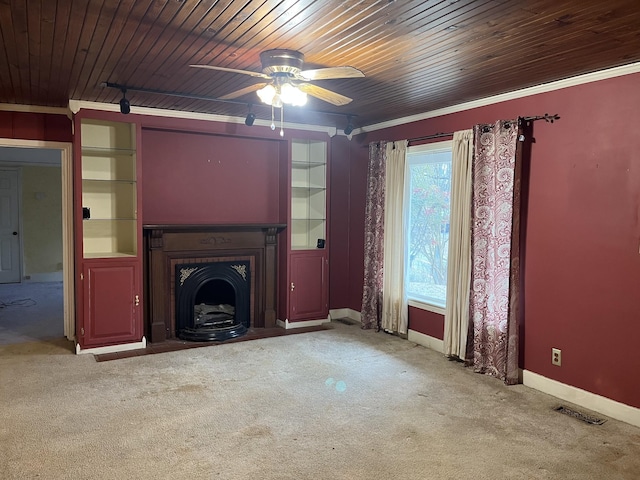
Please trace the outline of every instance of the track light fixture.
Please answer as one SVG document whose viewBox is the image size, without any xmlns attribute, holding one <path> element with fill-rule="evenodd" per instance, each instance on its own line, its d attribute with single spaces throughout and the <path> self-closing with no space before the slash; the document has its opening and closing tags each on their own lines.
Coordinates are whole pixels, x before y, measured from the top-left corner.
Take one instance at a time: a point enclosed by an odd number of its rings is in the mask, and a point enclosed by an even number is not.
<svg viewBox="0 0 640 480">
<path fill-rule="evenodd" d="M 104 82 L 99 85 L 108 88 L 118 89 L 122 92 L 123 96 L 119 103 L 120 105 L 120 110 L 122 114 L 129 114 L 131 106 L 129 101 L 126 97 L 126 92 L 129 91 L 191 99 L 217 102 L 240 105 L 247 105 L 246 101 L 210 97 L 192 94 L 184 92 L 179 92 L 151 89 L 108 82 Z M 344 131 L 345 135 L 350 135 L 354 128 L 352 120 L 356 115 L 320 110 L 314 110 L 306 109 L 306 112 L 324 115 L 338 116 L 347 118 L 347 125 Z M 245 119 L 246 126 L 251 126 L 255 123 L 256 116 L 252 111 L 253 104 L 249 104 L 249 111 Z M 273 106 L 271 104 L 272 114 L 272 129 L 275 129 Z M 263 103 L 258 103 L 258 107 L 264 107 Z"/>
<path fill-rule="evenodd" d="M 121 90 L 123 94 L 123 96 L 119 103 L 120 105 L 120 110 L 122 114 L 129 114 L 130 112 L 130 102 L 126 97 L 126 90 L 127 89 L 123 88 Z"/>
<path fill-rule="evenodd" d="M 352 123 L 352 118 L 349 114 L 347 117 L 347 124 L 344 130 L 344 134 L 348 136 L 349 135 L 353 132 L 354 128 L 353 124 Z"/>
<path fill-rule="evenodd" d="M 246 117 L 245 121 L 245 125 L 250 126 L 252 126 L 253 125 L 256 118 L 256 114 L 251 111 L 253 105 L 249 104 L 248 109 L 249 107 L 249 111 Z"/>
</svg>

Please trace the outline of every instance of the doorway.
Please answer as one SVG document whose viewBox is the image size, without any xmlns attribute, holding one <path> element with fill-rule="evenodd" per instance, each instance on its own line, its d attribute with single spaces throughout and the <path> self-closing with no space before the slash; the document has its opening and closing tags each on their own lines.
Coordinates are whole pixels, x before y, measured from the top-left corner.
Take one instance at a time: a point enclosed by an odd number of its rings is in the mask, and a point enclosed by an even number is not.
<svg viewBox="0 0 640 480">
<path fill-rule="evenodd" d="M 18 199 L 17 204 L 18 217 L 17 228 L 8 232 L 17 252 L 18 277 L 9 280 L 0 278 L 0 307 L 2 314 L 0 325 L 0 343 L 15 343 L 63 336 L 72 341 L 75 337 L 73 227 L 73 209 L 72 154 L 71 143 L 5 139 L 0 139 L 0 172 L 11 172 L 8 177 L 17 176 Z M 3 253 L 13 253 L 13 249 Z"/>
</svg>

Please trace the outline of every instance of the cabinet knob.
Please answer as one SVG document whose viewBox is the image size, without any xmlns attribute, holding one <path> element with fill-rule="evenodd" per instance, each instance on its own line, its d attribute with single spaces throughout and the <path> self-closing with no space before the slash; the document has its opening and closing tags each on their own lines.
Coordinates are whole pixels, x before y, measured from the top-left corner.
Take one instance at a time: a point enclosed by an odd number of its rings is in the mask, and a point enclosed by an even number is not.
<svg viewBox="0 0 640 480">
<path fill-rule="evenodd" d="M 139 295 L 135 295 L 135 306 L 138 306 L 139 304 Z"/>
<path fill-rule="evenodd" d="M 293 292 L 295 288 L 295 286 L 293 282 L 291 284 L 290 290 L 291 288 L 291 292 Z"/>
</svg>

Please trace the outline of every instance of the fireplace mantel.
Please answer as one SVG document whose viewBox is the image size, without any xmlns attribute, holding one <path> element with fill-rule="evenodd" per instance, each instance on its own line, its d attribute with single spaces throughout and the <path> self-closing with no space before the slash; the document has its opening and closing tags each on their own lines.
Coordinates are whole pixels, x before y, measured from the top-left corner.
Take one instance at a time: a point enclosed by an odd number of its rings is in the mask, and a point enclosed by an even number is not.
<svg viewBox="0 0 640 480">
<path fill-rule="evenodd" d="M 218 261 L 222 259 L 242 259 L 252 261 L 255 279 L 255 288 L 253 294 L 252 328 L 267 328 L 276 326 L 277 274 L 277 233 L 286 228 L 285 224 L 264 224 L 158 225 L 143 225 L 145 244 L 145 265 L 146 313 L 145 330 L 151 342 L 156 343 L 176 336 L 175 325 L 175 300 L 173 284 L 173 269 L 179 263 Z"/>
</svg>

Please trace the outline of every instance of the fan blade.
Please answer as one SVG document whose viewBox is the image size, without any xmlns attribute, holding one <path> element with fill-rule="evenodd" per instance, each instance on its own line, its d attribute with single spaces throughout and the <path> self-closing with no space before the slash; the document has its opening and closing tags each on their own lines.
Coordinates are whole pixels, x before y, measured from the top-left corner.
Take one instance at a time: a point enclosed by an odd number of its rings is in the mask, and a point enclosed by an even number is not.
<svg viewBox="0 0 640 480">
<path fill-rule="evenodd" d="M 244 95 L 258 90 L 262 88 L 268 84 L 266 83 L 258 83 L 230 93 L 217 98 L 223 100 L 232 99 L 240 97 Z"/>
<path fill-rule="evenodd" d="M 350 98 L 345 96 L 329 90 L 312 84 L 306 83 L 302 83 L 296 86 L 302 91 L 306 93 L 322 100 L 333 104 L 338 106 L 345 105 L 351 102 L 353 100 Z"/>
<path fill-rule="evenodd" d="M 236 73 L 248 75 L 260 78 L 270 79 L 271 77 L 263 73 L 243 70 L 215 66 L 207 65 L 199 65 L 191 64 L 190 67 L 223 71 L 232 73 Z"/>
<path fill-rule="evenodd" d="M 347 78 L 356 78 L 365 76 L 363 72 L 353 67 L 347 66 L 340 67 L 332 67 L 316 69 L 306 70 L 300 72 L 299 76 L 308 81 L 315 80 Z"/>
</svg>

